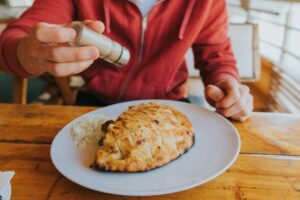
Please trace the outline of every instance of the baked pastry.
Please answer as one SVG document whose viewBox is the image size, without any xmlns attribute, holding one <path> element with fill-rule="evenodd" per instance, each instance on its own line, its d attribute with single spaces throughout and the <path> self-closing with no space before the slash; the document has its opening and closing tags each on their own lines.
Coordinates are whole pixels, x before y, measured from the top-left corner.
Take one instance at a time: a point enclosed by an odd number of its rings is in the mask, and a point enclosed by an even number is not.
<svg viewBox="0 0 300 200">
<path fill-rule="evenodd" d="M 171 106 L 151 102 L 130 107 L 118 117 L 117 121 L 110 121 L 103 125 L 103 128 L 106 133 L 104 137 L 99 143 L 100 147 L 96 154 L 96 158 L 93 166 L 101 170 L 125 172 L 134 172 L 145 171 L 160 167 L 172 161 L 187 151 L 194 144 L 194 131 L 191 124 L 186 116 Z"/>
</svg>

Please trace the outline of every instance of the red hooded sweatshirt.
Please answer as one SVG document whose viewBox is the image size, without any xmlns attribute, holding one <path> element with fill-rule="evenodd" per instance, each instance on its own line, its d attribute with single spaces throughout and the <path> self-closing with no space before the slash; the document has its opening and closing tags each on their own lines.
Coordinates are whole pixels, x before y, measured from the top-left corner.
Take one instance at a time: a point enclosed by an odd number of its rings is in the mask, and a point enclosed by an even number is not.
<svg viewBox="0 0 300 200">
<path fill-rule="evenodd" d="M 226 4 L 225 0 L 159 0 L 144 18 L 135 4 L 127 0 L 79 0 L 75 2 L 71 0 L 36 0 L 33 6 L 18 19 L 10 23 L 0 38 L 0 69 L 13 74 L 24 77 L 30 77 L 30 74 L 26 73 L 18 61 L 16 53 L 18 42 L 29 33 L 31 27 L 39 22 L 44 22 L 56 24 L 64 24 L 76 20 L 82 21 L 87 19 L 103 21 L 106 27 L 104 34 L 128 48 L 132 57 L 127 65 L 119 68 L 101 59 L 96 60 L 89 68 L 81 73 L 87 84 L 87 89 L 104 102 L 111 103 L 139 99 L 181 99 L 184 94 L 184 84 L 189 76 L 184 58 L 188 48 L 192 47 L 195 55 L 195 68 L 200 69 L 203 80 L 206 85 L 227 77 L 239 79 L 238 73 L 230 42 L 227 33 L 228 26 Z"/>
</svg>

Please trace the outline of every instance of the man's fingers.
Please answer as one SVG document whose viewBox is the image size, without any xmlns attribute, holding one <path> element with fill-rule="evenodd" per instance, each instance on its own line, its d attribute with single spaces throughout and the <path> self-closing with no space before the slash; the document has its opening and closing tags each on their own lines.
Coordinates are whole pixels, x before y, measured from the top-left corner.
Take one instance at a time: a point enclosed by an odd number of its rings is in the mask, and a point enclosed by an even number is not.
<svg viewBox="0 0 300 200">
<path fill-rule="evenodd" d="M 217 107 L 217 112 L 222 115 L 226 117 L 231 117 L 240 113 L 244 112 L 247 107 L 247 104 L 249 96 L 246 92 L 245 94 L 241 96 L 241 98 L 230 107 L 225 109 L 218 109 Z"/>
<path fill-rule="evenodd" d="M 53 75 L 57 77 L 64 77 L 80 73 L 81 72 L 88 68 L 94 61 L 95 60 L 88 60 L 79 62 L 63 63 L 58 63 L 48 62 L 46 63 L 47 67 L 47 71 Z"/>
<path fill-rule="evenodd" d="M 34 26 L 31 30 L 31 36 L 38 41 L 44 43 L 66 43 L 74 40 L 76 36 L 76 31 L 71 28 L 66 28 L 59 25 L 56 25 L 44 23 L 38 23 L 38 24 Z"/>
<path fill-rule="evenodd" d="M 99 52 L 97 48 L 92 46 L 77 47 L 61 46 L 42 46 L 41 48 L 41 52 L 40 52 L 45 59 L 54 62 L 62 62 L 60 63 L 69 62 L 74 62 L 88 60 L 93 60 L 98 58 L 99 56 Z"/>
<path fill-rule="evenodd" d="M 84 24 L 95 31 L 101 34 L 104 32 L 105 28 L 105 26 L 103 22 L 99 21 L 86 20 L 82 23 Z"/>
<path fill-rule="evenodd" d="M 225 83 L 219 86 L 218 87 L 225 92 L 225 96 L 221 101 L 216 104 L 216 107 L 219 108 L 225 109 L 231 107 L 234 103 L 238 101 L 240 97 L 239 84 L 235 81 L 226 81 L 228 82 L 223 82 Z"/>
<path fill-rule="evenodd" d="M 205 89 L 205 95 L 207 100 L 210 104 L 214 106 L 216 102 L 217 102 L 221 101 L 224 97 L 225 95 L 223 91 L 217 87 L 213 85 L 208 85 Z"/>
<path fill-rule="evenodd" d="M 40 22 L 31 29 L 31 31 L 30 35 L 36 40 L 43 43 L 65 43 L 70 42 L 74 40 L 76 36 L 76 31 L 73 29 L 71 27 L 73 23 L 69 23 L 62 26 L 63 25 L 57 25 Z M 105 28 L 104 24 L 100 21 L 85 20 L 83 23 L 84 24 L 90 28 L 101 34 L 104 30 Z"/>
<path fill-rule="evenodd" d="M 247 99 L 246 104 L 247 106 L 243 110 L 236 114 L 232 116 L 231 115 L 231 119 L 235 120 L 236 121 L 244 121 L 249 118 L 249 115 L 250 117 L 253 109 L 253 96 L 251 95 L 249 95 Z"/>
<path fill-rule="evenodd" d="M 104 32 L 105 28 L 105 27 L 104 23 L 100 21 L 86 20 L 82 22 L 81 23 L 85 25 L 91 29 L 101 34 Z M 64 25 L 65 28 L 72 28 L 74 24 L 74 23 L 78 23 L 78 21 L 73 21 L 75 22 L 71 22 Z"/>
<path fill-rule="evenodd" d="M 253 96 L 251 95 L 248 87 L 244 85 L 239 84 L 235 79 L 224 79 L 215 83 L 216 87 L 220 88 L 225 94 L 225 97 L 223 98 L 215 104 L 216 110 L 217 108 L 216 112 L 226 117 L 229 117 L 235 120 L 245 120 L 253 110 Z"/>
</svg>

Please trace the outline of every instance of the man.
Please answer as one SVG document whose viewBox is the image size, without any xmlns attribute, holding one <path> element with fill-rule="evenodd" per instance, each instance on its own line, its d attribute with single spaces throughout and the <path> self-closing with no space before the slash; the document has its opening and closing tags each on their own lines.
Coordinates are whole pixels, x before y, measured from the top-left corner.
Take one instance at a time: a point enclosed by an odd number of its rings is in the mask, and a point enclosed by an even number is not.
<svg viewBox="0 0 300 200">
<path fill-rule="evenodd" d="M 57 77 L 62 77 L 80 73 L 87 83 L 88 90 L 100 100 L 108 104 L 129 100 L 154 98 L 178 100 L 184 97 L 184 84 L 188 78 L 188 74 L 184 57 L 188 48 L 192 47 L 195 55 L 195 62 L 196 68 L 200 69 L 201 75 L 206 86 L 205 95 L 210 104 L 216 107 L 218 113 L 236 120 L 245 120 L 253 108 L 253 99 L 247 87 L 239 83 L 239 78 L 229 39 L 227 35 L 227 13 L 225 0 L 163 0 L 159 1 L 133 0 L 76 0 L 36 0 L 33 6 L 18 19 L 10 23 L 0 38 L 0 65 L 3 70 L 24 77 L 38 76 L 47 71 Z M 96 31 L 104 34 L 128 48 L 131 55 L 131 61 L 125 66 L 119 69 L 112 64 L 97 58 L 100 54 L 94 46 L 72 47 L 67 43 L 75 39 L 76 33 L 70 26 L 71 21 L 81 21 Z"/>
</svg>

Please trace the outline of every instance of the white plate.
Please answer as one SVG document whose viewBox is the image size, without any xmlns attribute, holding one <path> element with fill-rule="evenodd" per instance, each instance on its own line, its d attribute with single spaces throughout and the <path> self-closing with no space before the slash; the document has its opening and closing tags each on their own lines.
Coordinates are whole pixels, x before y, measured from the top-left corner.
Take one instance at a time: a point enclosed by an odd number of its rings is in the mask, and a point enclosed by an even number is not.
<svg viewBox="0 0 300 200">
<path fill-rule="evenodd" d="M 8 184 L 1 190 L 0 191 L 0 198 L 1 196 L 3 200 L 10 200 L 11 194 L 11 185 L 10 183 Z"/>
<path fill-rule="evenodd" d="M 51 148 L 51 158 L 56 168 L 66 177 L 72 181 L 80 185 L 90 189 L 102 192 L 121 195 L 136 196 L 144 196 L 168 194 L 189 189 L 209 181 L 218 176 L 231 166 L 238 156 L 240 148 L 240 140 L 239 135 L 236 130 L 229 121 L 217 114 L 194 105 L 175 101 L 159 100 L 151 100 L 161 103 L 173 106 L 187 115 L 192 123 L 196 134 L 194 146 L 185 154 L 180 157 L 176 160 L 163 167 L 146 172 L 138 173 L 122 173 L 100 172 L 88 167 L 93 162 L 96 150 L 95 147 L 89 147 L 85 149 L 78 149 L 74 144 L 69 134 L 70 128 L 74 122 L 92 114 L 97 114 L 115 118 L 130 106 L 150 101 L 150 100 L 140 100 L 142 101 L 134 101 L 117 104 L 93 111 L 82 116 L 67 125 L 58 133 L 53 142 Z"/>
</svg>

